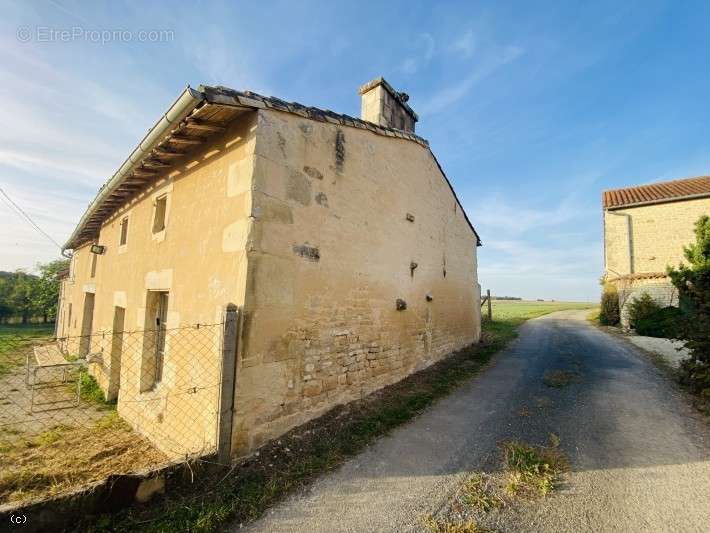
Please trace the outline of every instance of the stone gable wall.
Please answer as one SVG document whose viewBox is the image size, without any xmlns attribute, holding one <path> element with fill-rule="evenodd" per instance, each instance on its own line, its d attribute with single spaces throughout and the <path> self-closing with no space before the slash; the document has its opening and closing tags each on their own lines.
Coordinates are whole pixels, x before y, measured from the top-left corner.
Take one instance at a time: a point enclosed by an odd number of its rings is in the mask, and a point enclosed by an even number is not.
<svg viewBox="0 0 710 533">
<path fill-rule="evenodd" d="M 339 404 L 362 397 L 480 339 L 480 296 L 476 272 L 476 238 L 429 150 L 417 143 L 374 135 L 367 131 L 310 121 L 280 112 L 259 112 L 253 197 L 254 237 L 251 244 L 244 324 L 242 329 L 236 403 L 234 448 L 240 455 Z"/>
</svg>

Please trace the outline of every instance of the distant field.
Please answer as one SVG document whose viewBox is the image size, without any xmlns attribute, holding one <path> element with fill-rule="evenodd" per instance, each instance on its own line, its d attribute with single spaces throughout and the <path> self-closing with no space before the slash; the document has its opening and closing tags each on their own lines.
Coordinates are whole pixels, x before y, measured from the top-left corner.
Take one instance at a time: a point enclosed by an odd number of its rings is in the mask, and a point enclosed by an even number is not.
<svg viewBox="0 0 710 533">
<path fill-rule="evenodd" d="M 53 334 L 54 324 L 50 323 L 51 324 L 30 324 L 24 325 L 18 324 L 0 325 L 0 337 L 14 335 L 25 337 L 41 337 L 50 336 Z"/>
<path fill-rule="evenodd" d="M 504 300 L 492 300 L 493 316 L 493 320 L 499 320 L 520 319 L 525 320 L 541 316 L 556 311 L 582 309 L 592 309 L 598 306 L 598 304 L 586 302 L 551 302 Z M 486 304 L 482 309 L 483 315 L 486 316 Z"/>
<path fill-rule="evenodd" d="M 23 364 L 24 360 L 25 347 L 29 345 L 30 340 L 51 337 L 53 334 L 54 324 L 40 324 L 14 325 L 0 325 L 0 377 L 11 372 L 15 368 Z"/>
</svg>

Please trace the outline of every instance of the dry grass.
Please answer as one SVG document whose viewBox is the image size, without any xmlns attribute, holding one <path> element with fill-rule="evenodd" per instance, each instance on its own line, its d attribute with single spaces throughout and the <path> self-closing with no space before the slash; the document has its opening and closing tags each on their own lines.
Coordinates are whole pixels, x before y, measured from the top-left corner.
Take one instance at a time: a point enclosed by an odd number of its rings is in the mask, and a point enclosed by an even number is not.
<svg viewBox="0 0 710 533">
<path fill-rule="evenodd" d="M 17 502 L 35 498 L 52 496 L 93 482 L 102 480 L 113 474 L 129 473 L 165 462 L 167 458 L 134 432 L 114 412 L 99 421 L 94 427 L 72 428 L 57 426 L 31 439 L 23 438 L 21 434 L 3 434 L 0 445 L 0 503 Z"/>
<path fill-rule="evenodd" d="M 495 482 L 491 477 L 480 473 L 475 473 L 464 482 L 461 491 L 462 499 L 466 504 L 479 510 L 485 513 L 493 509 L 499 508 L 504 506 L 505 502 L 502 497 L 498 494 Z"/>
<path fill-rule="evenodd" d="M 568 461 L 559 447 L 560 441 L 556 435 L 550 434 L 550 446 L 533 446 L 517 441 L 503 443 L 504 462 L 508 473 L 506 492 L 511 495 L 522 496 L 546 496 L 556 488 L 561 473 L 568 469 Z"/>
<path fill-rule="evenodd" d="M 543 377 L 543 382 L 546 386 L 554 388 L 563 388 L 571 384 L 579 381 L 580 377 L 578 373 L 564 370 L 558 370 L 554 371 L 546 371 Z"/>
<path fill-rule="evenodd" d="M 471 520 L 460 522 L 455 522 L 447 520 L 436 520 L 432 515 L 427 515 L 422 518 L 422 522 L 428 532 L 433 533 L 485 533 L 491 530 L 480 527 L 475 521 Z"/>
</svg>

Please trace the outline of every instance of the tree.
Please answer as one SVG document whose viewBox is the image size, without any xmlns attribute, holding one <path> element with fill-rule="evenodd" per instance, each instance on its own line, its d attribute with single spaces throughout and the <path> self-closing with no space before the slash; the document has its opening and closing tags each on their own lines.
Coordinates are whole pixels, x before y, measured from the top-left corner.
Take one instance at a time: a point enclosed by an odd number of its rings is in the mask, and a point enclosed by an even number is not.
<svg viewBox="0 0 710 533">
<path fill-rule="evenodd" d="M 13 316 L 21 318 L 23 324 L 26 324 L 34 316 L 33 295 L 34 284 L 37 277 L 27 273 L 22 270 L 17 270 L 14 274 L 12 288 L 10 295 L 9 301 L 13 311 Z"/>
<path fill-rule="evenodd" d="M 679 293 L 681 309 L 687 313 L 688 317 L 681 332 L 681 336 L 691 352 L 691 357 L 681 365 L 682 380 L 696 393 L 710 403 L 710 216 L 703 216 L 695 223 L 695 243 L 683 249 L 688 265 L 681 264 L 677 269 L 669 267 L 668 274 Z"/>
<path fill-rule="evenodd" d="M 13 309 L 11 305 L 10 296 L 12 292 L 12 279 L 11 275 L 0 276 L 0 324 L 5 323 L 13 314 Z"/>
<path fill-rule="evenodd" d="M 20 319 L 24 324 L 37 317 L 42 317 L 44 322 L 55 319 L 59 294 L 59 283 L 58 274 L 68 267 L 68 260 L 60 259 L 44 264 L 37 264 L 38 276 L 19 270 L 12 272 L 0 272 L 0 322 L 6 322 L 11 319 Z"/>
<path fill-rule="evenodd" d="M 56 318 L 59 293 L 59 285 L 58 274 L 69 267 L 69 260 L 65 259 L 60 259 L 44 264 L 38 264 L 37 267 L 41 276 L 37 279 L 32 291 L 32 305 L 37 315 L 43 317 L 43 321 L 54 320 Z"/>
</svg>

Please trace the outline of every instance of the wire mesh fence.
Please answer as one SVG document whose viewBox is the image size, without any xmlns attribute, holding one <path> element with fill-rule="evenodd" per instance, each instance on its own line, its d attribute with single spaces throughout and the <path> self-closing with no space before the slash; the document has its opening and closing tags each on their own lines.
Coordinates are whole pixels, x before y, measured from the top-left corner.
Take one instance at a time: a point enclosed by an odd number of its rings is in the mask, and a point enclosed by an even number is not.
<svg viewBox="0 0 710 533">
<path fill-rule="evenodd" d="M 105 331 L 83 336 L 30 338 L 21 334 L 0 332 L 0 503 L 55 493 L 110 475 L 142 470 L 175 460 L 213 454 L 217 448 L 222 349 L 224 322 L 131 331 Z"/>
</svg>

